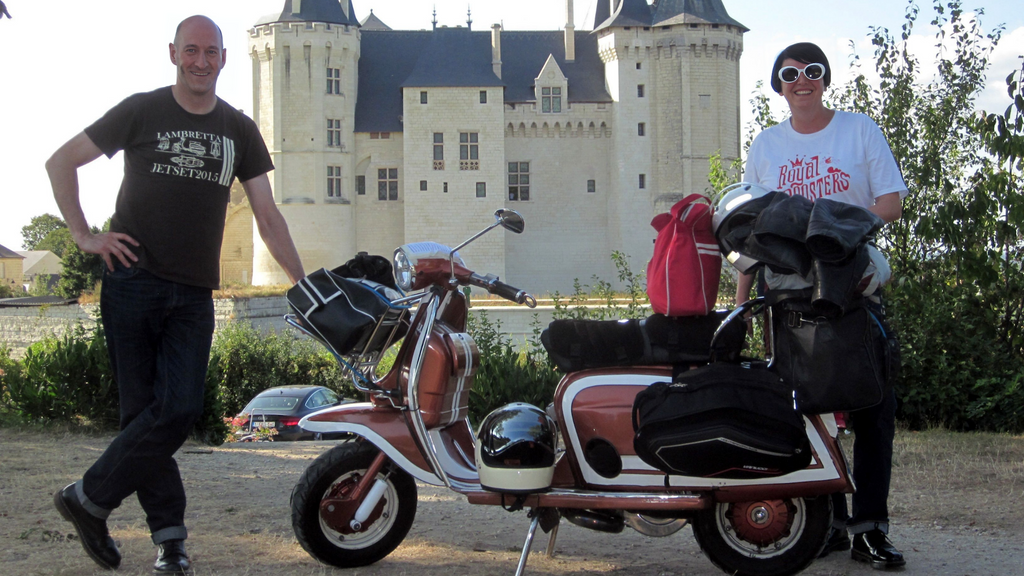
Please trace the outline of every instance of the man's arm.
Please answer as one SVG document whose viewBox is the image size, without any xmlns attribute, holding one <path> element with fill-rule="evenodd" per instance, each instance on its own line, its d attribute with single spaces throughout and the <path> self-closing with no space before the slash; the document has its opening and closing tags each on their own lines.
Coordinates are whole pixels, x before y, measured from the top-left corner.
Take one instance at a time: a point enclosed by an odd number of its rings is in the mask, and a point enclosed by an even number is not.
<svg viewBox="0 0 1024 576">
<path fill-rule="evenodd" d="M 139 259 L 126 244 L 139 245 L 138 241 L 125 234 L 113 232 L 92 234 L 81 207 L 77 169 L 91 162 L 103 153 L 85 133 L 81 132 L 66 143 L 51 156 L 45 164 L 55 199 L 75 242 L 84 252 L 101 255 L 109 270 L 114 270 L 112 257 L 117 257 L 126 268 Z"/>
<path fill-rule="evenodd" d="M 241 183 L 248 197 L 260 235 L 273 257 L 284 270 L 292 282 L 296 283 L 305 276 L 301 261 L 290 235 L 286 221 L 274 201 L 269 179 L 266 173 Z"/>
</svg>

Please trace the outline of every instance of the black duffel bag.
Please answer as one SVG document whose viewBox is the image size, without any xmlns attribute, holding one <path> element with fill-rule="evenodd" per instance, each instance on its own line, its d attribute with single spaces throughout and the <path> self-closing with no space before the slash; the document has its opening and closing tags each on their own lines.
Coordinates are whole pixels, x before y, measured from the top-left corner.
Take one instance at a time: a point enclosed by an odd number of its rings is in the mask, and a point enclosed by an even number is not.
<svg viewBox="0 0 1024 576">
<path fill-rule="evenodd" d="M 890 389 L 891 380 L 888 343 L 881 322 L 863 305 L 853 309 L 838 317 L 824 317 L 814 312 L 809 301 L 800 299 L 789 299 L 773 306 L 774 363 L 772 368 L 794 389 L 797 407 L 804 414 L 816 414 L 859 410 L 879 404 Z"/>
<path fill-rule="evenodd" d="M 807 467 L 811 460 L 811 451 L 802 416 L 794 408 L 791 390 L 774 374 L 762 368 L 748 368 L 724 362 L 715 363 L 680 374 L 675 383 L 658 382 L 637 394 L 633 407 L 634 449 L 642 461 L 666 473 L 687 476 L 741 479 L 779 476 Z"/>
<path fill-rule="evenodd" d="M 398 322 L 401 317 L 401 309 L 392 307 L 388 298 L 381 293 L 385 290 L 378 284 L 362 280 L 348 279 L 325 269 L 320 269 L 308 275 L 287 291 L 286 298 L 291 308 L 297 312 L 303 325 L 336 353 L 342 355 L 352 352 L 362 353 L 379 322 Z"/>
<path fill-rule="evenodd" d="M 690 363 L 707 363 L 712 356 L 711 344 L 715 332 L 728 315 L 728 311 L 715 311 L 705 316 L 673 317 L 656 314 L 641 320 L 594 320 L 562 319 L 553 321 L 541 335 L 541 341 L 553 363 L 561 370 L 569 372 L 592 368 L 634 365 Z M 738 320 L 725 327 L 715 345 L 714 354 L 720 359 L 735 359 L 743 347 L 746 330 L 744 322 Z"/>
</svg>

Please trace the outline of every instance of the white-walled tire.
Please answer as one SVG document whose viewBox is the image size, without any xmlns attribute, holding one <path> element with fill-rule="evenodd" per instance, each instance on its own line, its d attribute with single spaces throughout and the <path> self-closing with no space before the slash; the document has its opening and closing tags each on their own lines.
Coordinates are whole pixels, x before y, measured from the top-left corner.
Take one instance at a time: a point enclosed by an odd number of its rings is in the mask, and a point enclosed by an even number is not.
<svg viewBox="0 0 1024 576">
<path fill-rule="evenodd" d="M 330 565 L 346 568 L 369 565 L 385 557 L 401 543 L 411 527 L 415 517 L 417 498 L 415 483 L 411 476 L 396 467 L 382 470 L 376 478 L 386 480 L 387 486 L 383 496 L 381 514 L 365 523 L 355 534 L 344 534 L 332 528 L 320 514 L 320 503 L 341 485 L 355 483 L 364 475 L 379 450 L 368 442 L 349 441 L 334 447 L 320 456 L 304 471 L 291 496 L 293 530 L 300 545 L 315 558 Z"/>
<path fill-rule="evenodd" d="M 694 535 L 701 549 L 713 563 L 727 573 L 739 576 L 785 576 L 803 570 L 818 556 L 825 544 L 832 521 L 831 496 L 825 495 L 816 498 L 754 501 L 741 503 L 718 503 L 709 509 L 700 511 L 694 521 Z"/>
</svg>

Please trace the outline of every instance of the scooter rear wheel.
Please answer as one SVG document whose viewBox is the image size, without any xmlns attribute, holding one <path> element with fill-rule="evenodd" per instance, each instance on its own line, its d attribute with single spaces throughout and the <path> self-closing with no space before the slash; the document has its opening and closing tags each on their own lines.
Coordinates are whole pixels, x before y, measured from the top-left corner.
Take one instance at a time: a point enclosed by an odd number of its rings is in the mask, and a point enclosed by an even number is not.
<svg viewBox="0 0 1024 576">
<path fill-rule="evenodd" d="M 291 496 L 293 530 L 300 545 L 315 558 L 330 565 L 345 568 L 369 565 L 385 557 L 399 545 L 407 534 L 415 517 L 417 498 L 415 482 L 410 475 L 400 469 L 382 470 L 376 478 L 386 480 L 387 486 L 381 501 L 374 513 L 357 531 L 347 530 L 343 533 L 331 525 L 321 514 L 320 507 L 321 501 L 354 486 L 366 472 L 378 452 L 377 448 L 368 442 L 350 441 L 334 447 L 320 456 L 304 471 Z"/>
<path fill-rule="evenodd" d="M 738 503 L 720 503 L 709 509 L 699 512 L 694 522 L 694 535 L 700 547 L 712 562 L 727 573 L 739 576 L 785 576 L 803 570 L 816 558 L 824 546 L 832 520 L 830 496 L 826 495 L 808 499 L 767 500 Z"/>
</svg>

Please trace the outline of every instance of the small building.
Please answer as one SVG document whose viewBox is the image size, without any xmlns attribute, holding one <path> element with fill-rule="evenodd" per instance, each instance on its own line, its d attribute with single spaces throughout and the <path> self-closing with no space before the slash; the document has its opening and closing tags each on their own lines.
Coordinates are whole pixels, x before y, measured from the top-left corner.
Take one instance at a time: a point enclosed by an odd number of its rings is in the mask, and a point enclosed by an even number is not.
<svg viewBox="0 0 1024 576">
<path fill-rule="evenodd" d="M 62 272 L 62 260 L 54 253 L 47 250 L 34 250 L 32 251 L 17 251 L 18 254 L 24 257 L 23 264 L 23 281 L 27 289 L 31 290 L 40 285 L 45 285 L 48 291 L 52 291 L 59 279 Z"/>
<path fill-rule="evenodd" d="M 18 253 L 0 245 L 0 285 L 6 286 L 10 288 L 13 293 L 20 294 L 23 290 L 23 273 L 25 257 Z"/>
</svg>

